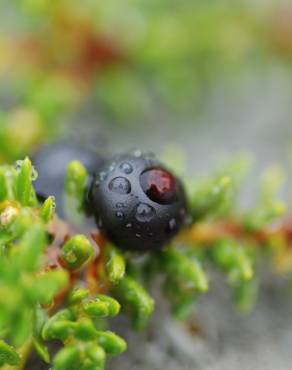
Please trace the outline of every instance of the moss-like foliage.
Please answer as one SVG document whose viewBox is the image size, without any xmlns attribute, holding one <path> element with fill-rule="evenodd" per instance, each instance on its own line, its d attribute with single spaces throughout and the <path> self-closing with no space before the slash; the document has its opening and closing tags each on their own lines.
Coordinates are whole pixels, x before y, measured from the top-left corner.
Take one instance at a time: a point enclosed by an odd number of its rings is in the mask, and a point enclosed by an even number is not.
<svg viewBox="0 0 292 370">
<path fill-rule="evenodd" d="M 107 355 L 116 355 L 127 349 L 124 340 L 112 332 L 104 330 L 104 325 L 100 318 L 118 315 L 120 305 L 114 298 L 81 288 L 81 270 L 93 260 L 95 251 L 90 240 L 84 235 L 67 236 L 60 246 L 54 245 L 48 241 L 52 238 L 50 227 L 56 220 L 54 199 L 50 196 L 42 205 L 37 202 L 32 182 L 36 175 L 30 160 L 26 158 L 22 161 L 18 161 L 15 166 L 1 166 L 0 240 L 0 338 L 0 365 L 13 365 L 17 369 L 21 367 L 32 345 L 45 362 L 53 362 L 53 370 L 76 369 L 103 369 Z M 53 339 L 59 339 L 64 345 L 52 360 L 46 344 Z M 117 263 L 111 261 L 109 271 L 116 271 Z M 117 272 L 114 279 L 118 280 Z M 52 256 L 56 248 L 56 255 Z"/>
<path fill-rule="evenodd" d="M 277 197 L 281 176 L 279 169 L 272 169 L 264 174 L 258 199 L 252 209 L 243 212 L 238 208 L 236 200 L 239 188 L 247 168 L 247 161 L 241 157 L 235 159 L 207 179 L 199 180 L 185 179 L 189 199 L 191 219 L 188 227 L 163 250 L 150 254 L 146 254 L 138 260 L 132 254 L 124 253 L 110 243 L 97 231 L 89 236 L 86 227 L 81 235 L 83 214 L 82 201 L 86 188 L 87 170 L 78 162 L 69 163 L 64 190 L 64 201 L 68 217 L 62 221 L 55 213 L 56 205 L 52 196 L 47 198 L 41 205 L 38 201 L 33 186 L 33 181 L 37 175 L 30 160 L 26 158 L 12 165 L 1 165 L 0 171 L 0 366 L 9 366 L 16 370 L 22 368 L 33 346 L 43 361 L 52 364 L 52 370 L 104 370 L 107 357 L 119 354 L 126 350 L 127 345 L 121 337 L 106 329 L 107 319 L 117 315 L 121 308 L 129 315 L 135 328 L 140 329 L 145 327 L 154 309 L 155 303 L 145 288 L 158 275 L 162 283 L 161 289 L 171 304 L 172 310 L 177 319 L 184 320 L 194 311 L 200 295 L 207 292 L 210 283 L 207 271 L 212 267 L 221 270 L 232 290 L 234 300 L 241 311 L 249 311 L 253 305 L 258 287 L 257 266 L 268 257 L 274 262 L 274 266 L 282 271 L 290 271 L 292 267 L 289 256 L 289 229 L 284 221 L 278 220 L 285 208 Z M 58 340 L 60 350 L 52 357 L 49 342 Z"/>
</svg>

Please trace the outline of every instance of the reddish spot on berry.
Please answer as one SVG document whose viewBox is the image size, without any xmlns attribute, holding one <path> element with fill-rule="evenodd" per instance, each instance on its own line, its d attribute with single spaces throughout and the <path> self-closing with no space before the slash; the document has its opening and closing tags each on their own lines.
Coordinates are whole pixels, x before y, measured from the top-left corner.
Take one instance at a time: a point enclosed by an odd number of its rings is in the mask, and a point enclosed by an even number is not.
<svg viewBox="0 0 292 370">
<path fill-rule="evenodd" d="M 140 177 L 140 181 L 142 188 L 145 193 L 151 200 L 160 204 L 169 204 L 174 202 L 177 198 L 177 183 L 175 178 L 172 174 L 167 171 L 163 169 L 157 168 L 152 168 L 154 169 L 147 170 L 142 173 Z"/>
</svg>

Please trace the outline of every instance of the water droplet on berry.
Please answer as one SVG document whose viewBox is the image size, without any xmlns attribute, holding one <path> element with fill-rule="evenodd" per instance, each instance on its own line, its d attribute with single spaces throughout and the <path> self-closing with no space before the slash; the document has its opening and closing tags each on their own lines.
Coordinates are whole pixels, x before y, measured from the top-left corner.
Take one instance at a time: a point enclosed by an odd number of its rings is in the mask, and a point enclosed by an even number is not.
<svg viewBox="0 0 292 370">
<path fill-rule="evenodd" d="M 135 149 L 132 151 L 133 157 L 134 155 L 137 159 L 138 158 L 142 156 L 142 151 L 139 149 Z"/>
<path fill-rule="evenodd" d="M 160 204 L 169 204 L 174 202 L 177 198 L 177 182 L 175 178 L 171 173 L 164 169 L 160 168 L 153 168 L 145 171 L 140 175 L 140 183 L 142 188 L 145 193 L 151 200 Z"/>
<path fill-rule="evenodd" d="M 116 208 L 125 208 L 125 203 L 119 202 L 117 203 L 116 204 Z"/>
<path fill-rule="evenodd" d="M 116 217 L 120 219 L 123 219 L 124 217 L 124 213 L 120 211 L 117 211 L 116 213 Z"/>
<path fill-rule="evenodd" d="M 178 229 L 178 227 L 176 219 L 172 218 L 173 219 L 169 220 L 166 230 L 166 232 L 171 234 L 172 233 L 176 232 Z"/>
<path fill-rule="evenodd" d="M 109 167 L 109 172 L 110 172 L 114 171 L 116 167 L 116 163 L 114 162 L 113 161 Z"/>
<path fill-rule="evenodd" d="M 107 177 L 107 173 L 105 171 L 101 171 L 99 174 L 99 177 L 100 181 L 104 181 Z"/>
<path fill-rule="evenodd" d="M 113 179 L 112 179 L 110 183 L 109 184 L 109 189 L 114 192 L 120 194 L 126 194 L 130 193 L 131 189 L 131 185 L 129 181 L 126 178 L 122 177 L 117 177 Z"/>
<path fill-rule="evenodd" d="M 145 158 L 148 164 L 148 166 L 153 166 L 154 162 L 155 164 L 156 158 L 153 152 L 148 152 L 145 154 Z"/>
<path fill-rule="evenodd" d="M 156 213 L 154 208 L 151 206 L 145 203 L 140 203 L 136 208 L 135 215 L 136 219 L 140 222 L 148 222 L 154 217 Z"/>
<path fill-rule="evenodd" d="M 127 162 L 124 162 L 120 164 L 120 168 L 125 174 L 129 174 L 132 173 L 133 169 L 132 165 L 131 164 Z"/>
</svg>

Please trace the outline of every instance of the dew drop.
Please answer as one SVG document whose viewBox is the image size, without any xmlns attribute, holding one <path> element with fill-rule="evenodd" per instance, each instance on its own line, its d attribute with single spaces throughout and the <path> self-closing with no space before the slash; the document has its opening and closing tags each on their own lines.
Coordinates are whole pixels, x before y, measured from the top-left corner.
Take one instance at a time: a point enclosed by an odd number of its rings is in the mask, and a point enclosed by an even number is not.
<svg viewBox="0 0 292 370">
<path fill-rule="evenodd" d="M 112 179 L 110 183 L 109 184 L 109 189 L 114 192 L 120 194 L 126 194 L 130 193 L 131 189 L 131 185 L 129 181 L 126 178 L 122 177 L 117 177 L 113 179 Z"/>
<path fill-rule="evenodd" d="M 15 171 L 20 171 L 22 166 L 23 160 L 17 160 L 14 165 L 14 168 L 17 170 Z"/>
<path fill-rule="evenodd" d="M 138 158 L 142 156 L 142 151 L 139 149 L 135 149 L 132 151 L 133 157 L 134 155 L 137 159 Z"/>
<path fill-rule="evenodd" d="M 34 181 L 38 178 L 38 173 L 34 166 L 32 166 L 31 175 L 31 180 Z"/>
<path fill-rule="evenodd" d="M 176 220 L 173 218 L 169 221 L 169 226 L 170 230 L 174 230 L 177 226 Z"/>
<path fill-rule="evenodd" d="M 120 168 L 125 174 L 129 174 L 132 173 L 133 169 L 132 165 L 131 164 L 127 162 L 124 162 L 120 164 Z"/>
<path fill-rule="evenodd" d="M 176 232 L 178 229 L 178 227 L 177 222 L 175 218 L 173 218 L 169 220 L 166 230 L 166 232 L 171 234 L 172 233 Z"/>
<path fill-rule="evenodd" d="M 116 213 L 116 217 L 120 219 L 123 219 L 124 217 L 124 213 L 120 211 L 117 211 Z"/>
<path fill-rule="evenodd" d="M 140 203 L 136 208 L 135 216 L 138 221 L 141 222 L 148 222 L 154 217 L 156 213 L 154 208 L 151 206 L 145 203 Z"/>
<path fill-rule="evenodd" d="M 100 181 L 104 181 L 107 177 L 107 173 L 105 171 L 101 171 L 99 174 L 99 177 Z"/>
<path fill-rule="evenodd" d="M 55 210 L 56 208 L 56 201 L 55 196 L 51 196 L 52 202 L 52 209 Z"/>
<path fill-rule="evenodd" d="M 31 168 L 31 173 L 30 177 L 32 181 L 35 181 L 38 177 L 38 173 L 35 167 L 33 165 Z M 18 172 L 20 172 L 23 164 L 23 160 L 17 160 L 14 165 L 15 170 Z"/>
<path fill-rule="evenodd" d="M 116 163 L 114 162 L 113 161 L 109 167 L 109 172 L 113 172 L 114 171 L 116 167 Z"/>
<path fill-rule="evenodd" d="M 153 164 L 156 162 L 156 158 L 154 153 L 152 152 L 148 152 L 145 154 L 145 158 L 149 166 L 155 165 Z"/>
</svg>

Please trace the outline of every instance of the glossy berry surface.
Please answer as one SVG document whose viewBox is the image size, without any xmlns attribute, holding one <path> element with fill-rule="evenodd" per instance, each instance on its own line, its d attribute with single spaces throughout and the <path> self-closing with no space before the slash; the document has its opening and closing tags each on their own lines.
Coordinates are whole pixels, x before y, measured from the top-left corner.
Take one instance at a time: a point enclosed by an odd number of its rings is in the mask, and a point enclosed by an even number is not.
<svg viewBox="0 0 292 370">
<path fill-rule="evenodd" d="M 177 233 L 185 221 L 187 209 L 185 193 L 181 182 L 152 155 L 136 151 L 122 155 L 106 162 L 96 173 L 89 192 L 89 203 L 99 228 L 104 231 L 108 238 L 121 248 L 137 251 L 156 250 L 161 248 L 172 237 Z"/>
<path fill-rule="evenodd" d="M 45 146 L 34 155 L 32 159 L 34 166 L 38 172 L 38 177 L 34 183 L 35 190 L 39 198 L 42 200 L 51 195 L 55 197 L 58 208 L 57 210 L 59 215 L 63 216 L 63 209 L 62 205 L 63 197 L 64 185 L 67 167 L 70 162 L 74 160 L 80 161 L 86 168 L 89 173 L 92 173 L 104 163 L 103 158 L 95 152 L 90 150 L 85 149 L 67 142 L 58 142 L 60 143 Z"/>
<path fill-rule="evenodd" d="M 140 176 L 140 183 L 143 190 L 148 197 L 153 201 L 162 204 L 170 204 L 177 200 L 178 191 L 177 182 L 174 176 L 170 172 L 160 168 L 153 168 L 143 172 Z"/>
</svg>

